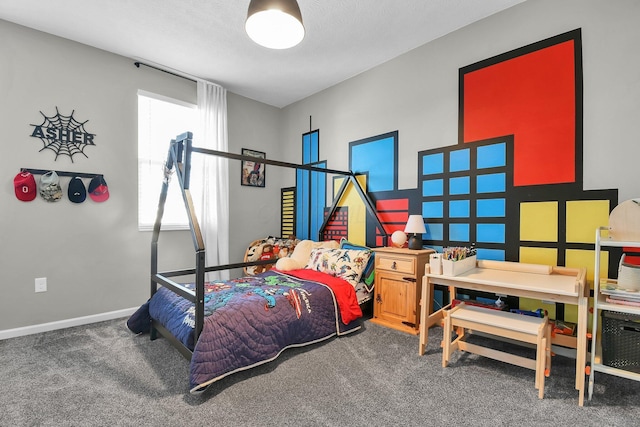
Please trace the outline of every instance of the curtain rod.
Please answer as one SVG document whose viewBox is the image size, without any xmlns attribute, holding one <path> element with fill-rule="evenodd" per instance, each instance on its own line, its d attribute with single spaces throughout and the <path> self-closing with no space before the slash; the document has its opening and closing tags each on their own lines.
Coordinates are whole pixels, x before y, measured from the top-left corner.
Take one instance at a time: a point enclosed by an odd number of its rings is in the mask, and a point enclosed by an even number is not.
<svg viewBox="0 0 640 427">
<path fill-rule="evenodd" d="M 171 75 L 185 79 L 194 82 L 198 82 L 195 79 L 169 71 L 163 69 L 155 66 L 136 61 L 134 64 L 139 69 L 141 65 L 150 68 L 166 73 Z"/>
<path fill-rule="evenodd" d="M 144 62 L 139 60 L 135 60 L 134 64 L 138 69 L 140 66 L 144 66 L 150 68 L 181 78 L 194 82 L 202 82 L 216 85 L 222 88 L 222 86 L 216 83 L 203 79 L 197 77 L 174 69 L 150 62 Z"/>
</svg>

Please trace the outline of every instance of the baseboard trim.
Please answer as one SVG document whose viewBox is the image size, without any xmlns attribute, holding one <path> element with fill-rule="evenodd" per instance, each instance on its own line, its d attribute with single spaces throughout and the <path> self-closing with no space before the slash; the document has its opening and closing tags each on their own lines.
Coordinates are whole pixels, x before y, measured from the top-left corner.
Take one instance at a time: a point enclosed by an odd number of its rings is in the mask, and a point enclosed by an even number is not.
<svg viewBox="0 0 640 427">
<path fill-rule="evenodd" d="M 78 326 L 121 318 L 130 316 L 136 311 L 138 307 L 125 309 L 81 317 L 74 318 L 53 322 L 46 323 L 23 327 L 5 330 L 0 330 L 0 340 L 35 334 Z"/>
</svg>

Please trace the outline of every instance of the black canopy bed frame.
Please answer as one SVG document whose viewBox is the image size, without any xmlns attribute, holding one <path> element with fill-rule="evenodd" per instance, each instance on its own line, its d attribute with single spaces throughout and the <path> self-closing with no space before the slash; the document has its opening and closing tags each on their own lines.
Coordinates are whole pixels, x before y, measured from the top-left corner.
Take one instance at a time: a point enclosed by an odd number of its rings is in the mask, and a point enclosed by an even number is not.
<svg viewBox="0 0 640 427">
<path fill-rule="evenodd" d="M 178 136 L 170 142 L 161 192 L 159 198 L 157 214 L 152 234 L 151 251 L 151 281 L 150 285 L 151 297 L 156 293 L 160 285 L 194 304 L 195 310 L 194 342 L 197 342 L 203 328 L 205 312 L 205 273 L 273 263 L 273 260 L 255 261 L 213 266 L 205 266 L 205 246 L 199 222 L 195 213 L 190 187 L 191 157 L 193 153 L 197 153 L 244 161 L 256 161 L 253 157 L 196 147 L 192 143 L 192 132 L 186 132 Z M 158 243 L 171 174 L 175 171 L 186 210 L 195 252 L 195 268 L 158 272 Z M 359 184 L 353 172 L 336 170 L 301 164 L 296 164 L 260 158 L 260 162 L 268 165 L 341 175 L 346 176 L 319 231 L 318 241 L 322 240 L 324 230 L 338 207 L 342 194 L 351 183 L 365 204 L 367 211 L 373 219 L 376 227 L 383 232 L 383 243 L 387 244 L 387 237 L 384 233 L 384 229 L 371 200 Z M 194 353 L 158 321 L 151 319 L 150 336 L 152 340 L 156 339 L 158 333 L 168 340 L 189 361 Z M 182 284 L 175 282 L 172 277 L 195 275 L 195 285 L 193 290 Z"/>
</svg>

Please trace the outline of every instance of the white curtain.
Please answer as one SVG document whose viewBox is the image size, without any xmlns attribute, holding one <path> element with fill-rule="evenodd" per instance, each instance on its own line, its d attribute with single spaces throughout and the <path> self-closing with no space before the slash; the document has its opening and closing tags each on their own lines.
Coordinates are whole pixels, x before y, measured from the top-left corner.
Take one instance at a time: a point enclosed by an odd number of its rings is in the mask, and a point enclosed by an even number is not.
<svg viewBox="0 0 640 427">
<path fill-rule="evenodd" d="M 193 153 L 193 167 L 201 167 L 203 172 L 203 179 L 201 183 L 193 182 L 191 187 L 195 206 L 197 210 L 204 241 L 206 257 L 206 266 L 224 265 L 229 263 L 229 202 L 228 159 L 215 156 Z M 222 86 L 203 81 L 197 81 L 197 99 L 199 114 L 199 128 L 194 135 L 194 146 L 228 152 L 227 107 L 227 91 Z M 206 280 L 229 279 L 229 271 L 207 273 Z"/>
</svg>

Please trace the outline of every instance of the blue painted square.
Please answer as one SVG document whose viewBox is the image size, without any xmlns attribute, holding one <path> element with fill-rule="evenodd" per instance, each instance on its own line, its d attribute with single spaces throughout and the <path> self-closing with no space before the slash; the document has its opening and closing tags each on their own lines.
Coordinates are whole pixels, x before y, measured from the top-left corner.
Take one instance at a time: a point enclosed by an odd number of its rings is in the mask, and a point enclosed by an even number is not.
<svg viewBox="0 0 640 427">
<path fill-rule="evenodd" d="M 394 137 L 381 138 L 381 139 L 359 144 L 352 145 L 350 158 L 351 160 L 350 170 L 357 174 L 363 174 L 368 172 L 367 189 L 368 192 L 388 191 L 394 190 L 397 160 L 395 157 L 396 153 L 395 141 Z"/>
<path fill-rule="evenodd" d="M 470 215 L 470 204 L 469 200 L 454 200 L 449 202 L 449 217 L 454 218 L 468 218 Z"/>
<path fill-rule="evenodd" d="M 434 224 L 426 223 L 425 225 L 427 233 L 423 235 L 423 240 L 443 240 L 443 224 Z"/>
<path fill-rule="evenodd" d="M 469 242 L 469 224 L 451 223 L 453 224 L 449 224 L 449 240 L 457 242 Z"/>
<path fill-rule="evenodd" d="M 423 175 L 440 174 L 444 172 L 444 153 L 437 153 L 423 156 L 422 165 L 423 163 Z"/>
<path fill-rule="evenodd" d="M 477 238 L 477 242 L 490 243 L 505 243 L 505 224 L 477 224 L 476 228 Z"/>
<path fill-rule="evenodd" d="M 477 248 L 477 259 L 488 260 L 505 261 L 505 251 L 497 249 L 489 249 Z"/>
<path fill-rule="evenodd" d="M 296 170 L 296 195 L 297 199 L 296 208 L 296 236 L 302 239 L 311 239 L 313 238 L 309 233 L 310 221 L 309 223 L 310 196 L 309 190 L 310 178 L 310 172 L 305 170 Z"/>
<path fill-rule="evenodd" d="M 470 177 L 466 176 L 462 177 L 450 178 L 449 183 L 449 194 L 452 195 L 470 194 Z"/>
<path fill-rule="evenodd" d="M 311 172 L 310 181 L 311 188 L 310 209 L 310 236 L 317 236 L 319 232 L 320 228 L 324 221 L 324 208 L 326 205 L 326 174 L 322 172 L 315 172 Z M 313 165 L 319 168 L 326 168 L 326 161 L 313 163 Z"/>
<path fill-rule="evenodd" d="M 444 291 L 440 289 L 434 289 L 433 300 L 433 305 L 432 312 L 435 312 L 443 308 L 445 303 L 444 302 Z"/>
<path fill-rule="evenodd" d="M 427 180 L 423 181 L 423 189 L 422 193 L 423 197 L 439 196 L 443 196 L 443 179 L 435 179 L 433 180 Z"/>
<path fill-rule="evenodd" d="M 319 131 L 315 131 L 310 133 L 303 135 L 303 164 L 307 164 L 319 161 Z"/>
<path fill-rule="evenodd" d="M 435 201 L 433 202 L 423 202 L 422 207 L 422 216 L 425 218 L 443 218 L 443 201 Z"/>
<path fill-rule="evenodd" d="M 506 166 L 506 143 L 500 143 L 479 147 L 477 149 L 477 168 L 479 169 L 497 167 L 502 167 Z"/>
<path fill-rule="evenodd" d="M 476 188 L 478 193 L 506 192 L 506 173 L 495 173 L 497 174 L 477 175 L 477 184 Z"/>
<path fill-rule="evenodd" d="M 496 198 L 492 199 L 478 199 L 476 209 L 477 217 L 505 217 L 506 213 L 506 200 L 503 198 Z"/>
<path fill-rule="evenodd" d="M 470 169 L 470 149 L 464 149 L 450 152 L 450 161 L 449 168 L 450 172 L 467 171 Z"/>
</svg>

